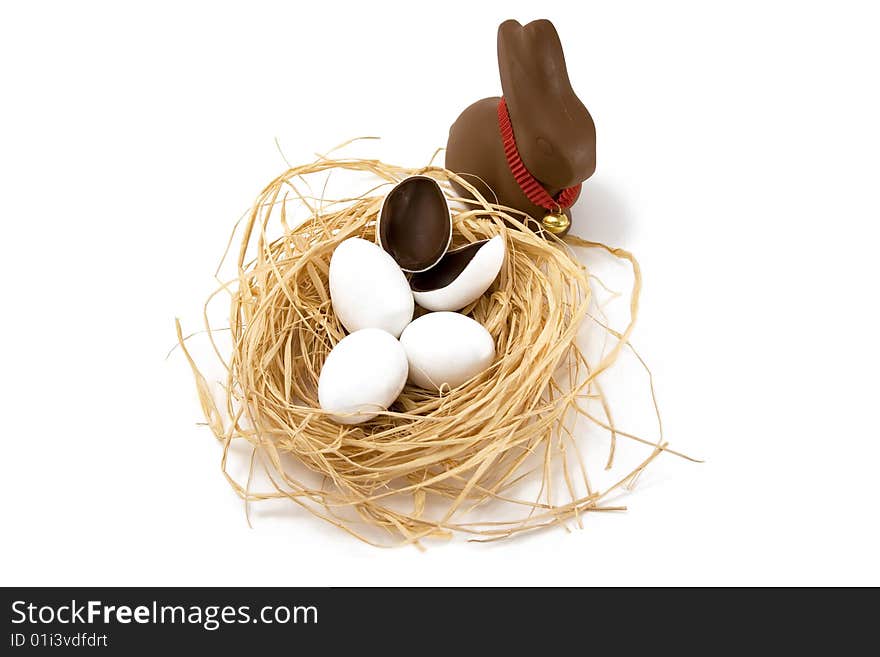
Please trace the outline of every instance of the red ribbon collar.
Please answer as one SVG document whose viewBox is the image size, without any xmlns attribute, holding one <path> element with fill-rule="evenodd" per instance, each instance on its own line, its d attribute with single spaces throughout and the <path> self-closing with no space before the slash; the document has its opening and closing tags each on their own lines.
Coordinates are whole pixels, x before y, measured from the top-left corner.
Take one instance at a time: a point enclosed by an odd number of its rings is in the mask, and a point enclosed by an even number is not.
<svg viewBox="0 0 880 657">
<path fill-rule="evenodd" d="M 534 204 L 552 212 L 559 212 L 571 206 L 576 198 L 581 188 L 581 183 L 561 190 L 555 197 L 550 195 L 542 185 L 528 170 L 519 155 L 506 103 L 502 96 L 498 105 L 498 121 L 504 150 L 509 168 L 521 189 L 528 199 Z"/>
</svg>

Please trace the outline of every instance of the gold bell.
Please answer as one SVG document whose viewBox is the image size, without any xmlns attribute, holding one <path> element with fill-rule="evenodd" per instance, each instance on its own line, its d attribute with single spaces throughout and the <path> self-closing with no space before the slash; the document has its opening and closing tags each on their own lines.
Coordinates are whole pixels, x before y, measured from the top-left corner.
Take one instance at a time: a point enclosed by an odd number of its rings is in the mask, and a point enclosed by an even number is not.
<svg viewBox="0 0 880 657">
<path fill-rule="evenodd" d="M 542 222 L 543 227 L 549 232 L 558 235 L 567 231 L 570 225 L 570 221 L 566 215 L 562 212 L 550 213 L 543 217 Z"/>
</svg>

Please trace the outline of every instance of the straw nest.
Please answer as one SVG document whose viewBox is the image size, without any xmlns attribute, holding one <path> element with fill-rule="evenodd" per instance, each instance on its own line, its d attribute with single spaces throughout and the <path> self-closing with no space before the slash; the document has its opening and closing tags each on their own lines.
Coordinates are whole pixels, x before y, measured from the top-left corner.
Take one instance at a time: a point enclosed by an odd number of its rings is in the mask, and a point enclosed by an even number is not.
<svg viewBox="0 0 880 657">
<path fill-rule="evenodd" d="M 235 490 L 246 502 L 284 497 L 371 544 L 385 546 L 462 533 L 475 540 L 490 540 L 579 519 L 586 513 L 622 509 L 602 503 L 613 490 L 632 484 L 646 465 L 667 448 L 660 439 L 656 443 L 616 430 L 597 378 L 619 358 L 636 321 L 641 278 L 637 262 L 629 252 L 568 236 L 565 243 L 605 251 L 631 265 L 634 280 L 627 324 L 619 332 L 602 325 L 612 339 L 602 355 L 590 362 L 578 339 L 579 327 L 590 314 L 591 276 L 563 241 L 527 230 L 525 215 L 478 197 L 477 202 L 456 198 L 449 183 L 452 178 L 476 193 L 468 182 L 439 167 L 407 169 L 371 160 L 321 158 L 310 164 L 291 168 L 267 185 L 244 220 L 235 276 L 211 297 L 228 292 L 231 353 L 220 347 L 211 324 L 206 328 L 227 379 L 213 392 L 187 348 L 178 322 L 178 338 L 194 373 L 201 405 L 211 430 L 223 444 L 222 470 Z M 454 217 L 454 246 L 503 233 L 509 256 L 492 289 L 464 311 L 486 327 L 495 340 L 497 357 L 490 369 L 461 387 L 438 394 L 408 386 L 391 409 L 363 425 L 345 426 L 333 422 L 317 405 L 317 381 L 325 356 L 346 335 L 332 308 L 328 288 L 328 265 L 336 245 L 352 236 L 374 240 L 375 221 L 385 192 L 404 176 L 424 174 L 437 179 L 460 210 Z M 578 435 L 572 429 L 572 416 L 581 416 L 610 432 L 610 452 L 602 459 L 611 467 L 617 437 L 624 436 L 650 445 L 645 459 L 601 490 L 595 488 L 582 458 Z M 301 181 L 315 174 L 343 170 L 372 174 L 379 180 L 361 196 L 333 201 L 303 195 Z M 233 443 L 249 443 L 251 475 L 242 483 L 227 471 Z M 264 492 L 251 491 L 251 480 L 258 463 L 271 485 Z M 305 209 L 306 219 L 293 223 L 294 207 Z M 516 494 L 530 484 L 530 494 Z"/>
</svg>

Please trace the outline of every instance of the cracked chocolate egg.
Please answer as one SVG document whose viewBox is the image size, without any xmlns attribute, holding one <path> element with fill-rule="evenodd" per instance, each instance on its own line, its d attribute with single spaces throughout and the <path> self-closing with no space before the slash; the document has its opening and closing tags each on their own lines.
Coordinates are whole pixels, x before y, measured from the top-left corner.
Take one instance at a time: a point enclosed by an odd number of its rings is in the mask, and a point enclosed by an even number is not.
<svg viewBox="0 0 880 657">
<path fill-rule="evenodd" d="M 506 250 L 504 238 L 499 235 L 487 240 L 473 243 L 450 251 L 432 268 L 412 276 L 410 284 L 416 304 L 428 310 L 435 311 L 458 311 L 479 298 L 490 286 L 498 275 L 503 264 Z"/>
<path fill-rule="evenodd" d="M 406 178 L 394 187 L 385 198 L 377 220 L 377 236 L 379 245 L 395 259 L 401 269 L 407 272 L 422 272 L 436 265 L 447 252 L 452 236 L 452 219 L 447 200 L 438 183 L 433 178 L 418 175 Z"/>
</svg>

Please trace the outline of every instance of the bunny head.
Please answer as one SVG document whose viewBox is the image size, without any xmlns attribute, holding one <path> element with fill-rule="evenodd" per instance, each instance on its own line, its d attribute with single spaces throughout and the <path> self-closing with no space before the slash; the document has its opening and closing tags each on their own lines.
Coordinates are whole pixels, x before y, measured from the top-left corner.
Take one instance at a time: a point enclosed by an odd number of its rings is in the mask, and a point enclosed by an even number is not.
<svg viewBox="0 0 880 657">
<path fill-rule="evenodd" d="M 535 178 L 549 188 L 566 188 L 584 181 L 595 172 L 595 161 L 596 132 L 592 117 L 571 88 L 561 44 L 554 25 L 549 20 L 536 20 L 524 26 L 514 20 L 507 20 L 499 26 L 497 39 L 499 68 L 503 93 L 514 129 L 517 147 L 524 164 Z"/>
</svg>

